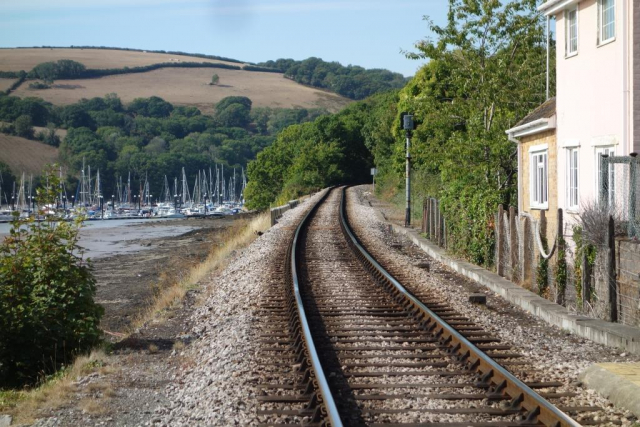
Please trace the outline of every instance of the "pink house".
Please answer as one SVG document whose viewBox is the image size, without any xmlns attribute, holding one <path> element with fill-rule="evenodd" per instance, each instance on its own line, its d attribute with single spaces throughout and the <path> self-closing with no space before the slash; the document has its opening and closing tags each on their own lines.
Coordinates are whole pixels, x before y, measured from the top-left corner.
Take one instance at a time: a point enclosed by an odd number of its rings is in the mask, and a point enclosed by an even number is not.
<svg viewBox="0 0 640 427">
<path fill-rule="evenodd" d="M 556 207 L 564 209 L 566 221 L 570 223 L 583 204 L 598 200 L 600 154 L 623 156 L 640 151 L 640 115 L 634 112 L 640 112 L 640 91 L 636 94 L 634 82 L 637 77 L 640 89 L 640 0 L 547 0 L 538 9 L 549 18 L 555 17 L 556 23 L 557 81 L 555 117 L 546 121 L 543 126 L 522 129 L 522 125 L 506 131 L 511 138 L 521 143 L 519 203 L 520 212 L 550 209 L 546 200 L 557 201 Z M 548 132 L 555 127 L 555 147 L 538 143 L 530 154 L 522 152 L 523 135 L 530 140 L 539 132 Z M 537 175 L 522 176 L 524 172 Z M 549 162 L 538 161 L 549 158 Z"/>
</svg>

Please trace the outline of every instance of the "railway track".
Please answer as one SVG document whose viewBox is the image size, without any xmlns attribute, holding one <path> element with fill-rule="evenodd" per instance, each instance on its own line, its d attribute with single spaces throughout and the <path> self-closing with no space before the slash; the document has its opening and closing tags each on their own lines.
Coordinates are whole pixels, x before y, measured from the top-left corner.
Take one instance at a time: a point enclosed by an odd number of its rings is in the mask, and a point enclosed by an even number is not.
<svg viewBox="0 0 640 427">
<path fill-rule="evenodd" d="M 260 303 L 262 379 L 258 386 L 259 416 L 264 425 L 401 426 L 569 426 L 606 424 L 606 420 L 589 418 L 586 414 L 599 412 L 597 407 L 571 406 L 572 392 L 559 390 L 563 383 L 541 379 L 517 351 L 454 310 L 436 295 L 412 289 L 412 283 L 400 283 L 405 277 L 388 262 L 379 263 L 359 242 L 349 223 L 344 189 L 333 189 L 325 194 L 291 233 L 291 245 L 282 249 L 281 261 L 273 270 L 273 285 Z M 580 424 L 570 417 L 580 415 Z"/>
</svg>

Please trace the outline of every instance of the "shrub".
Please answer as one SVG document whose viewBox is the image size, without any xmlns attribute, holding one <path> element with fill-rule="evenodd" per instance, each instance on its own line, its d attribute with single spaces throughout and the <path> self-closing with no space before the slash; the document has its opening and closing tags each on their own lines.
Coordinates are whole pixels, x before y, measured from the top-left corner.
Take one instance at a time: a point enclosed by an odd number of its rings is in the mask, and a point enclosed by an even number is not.
<svg viewBox="0 0 640 427">
<path fill-rule="evenodd" d="M 87 351 L 99 342 L 101 335 L 99 324 L 103 309 L 94 302 L 95 282 L 87 262 L 83 260 L 77 242 L 81 222 L 69 223 L 64 222 L 56 223 L 55 216 L 47 215 L 44 222 L 38 223 L 31 219 L 14 218 L 9 235 L 0 246 L 0 384 L 11 386 L 32 384 L 44 375 L 50 374 L 68 362 L 77 354 Z M 52 167 L 46 173 L 42 182 L 48 182 L 48 188 L 37 189 L 37 199 L 42 206 L 54 202 L 59 183 Z"/>
<path fill-rule="evenodd" d="M 582 229 L 582 240 L 585 246 L 591 245 L 597 248 L 608 246 L 607 237 L 609 222 L 609 218 L 613 216 L 615 228 L 614 232 L 616 236 L 625 235 L 627 226 L 626 222 L 622 220 L 622 216 L 618 209 L 614 206 L 607 206 L 601 203 L 594 201 L 583 203 L 579 216 L 579 224 Z"/>
<path fill-rule="evenodd" d="M 14 124 L 14 128 L 16 135 L 29 139 L 33 138 L 34 131 L 32 125 L 32 121 L 31 116 L 27 115 L 21 115 L 15 120 Z"/>
<path fill-rule="evenodd" d="M 29 84 L 29 89 L 40 90 L 45 89 L 49 89 L 51 86 L 48 84 L 44 82 L 35 82 Z"/>
</svg>

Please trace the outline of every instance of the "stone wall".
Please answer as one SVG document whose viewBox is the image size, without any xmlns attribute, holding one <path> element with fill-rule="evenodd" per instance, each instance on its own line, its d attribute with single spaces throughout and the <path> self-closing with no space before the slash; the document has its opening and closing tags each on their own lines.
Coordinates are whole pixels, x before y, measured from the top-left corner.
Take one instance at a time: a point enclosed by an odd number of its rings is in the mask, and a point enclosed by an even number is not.
<svg viewBox="0 0 640 427">
<path fill-rule="evenodd" d="M 618 239 L 616 243 L 616 250 L 617 260 L 616 264 L 617 270 L 618 300 L 618 310 L 619 322 L 625 324 L 635 326 L 640 326 L 640 242 L 627 239 Z"/>
</svg>

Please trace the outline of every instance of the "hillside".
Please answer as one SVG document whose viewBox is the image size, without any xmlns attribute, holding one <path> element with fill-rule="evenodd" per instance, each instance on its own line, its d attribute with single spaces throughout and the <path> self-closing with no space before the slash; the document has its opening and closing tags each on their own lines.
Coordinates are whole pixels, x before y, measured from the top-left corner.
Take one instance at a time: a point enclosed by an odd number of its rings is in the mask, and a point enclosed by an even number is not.
<svg viewBox="0 0 640 427">
<path fill-rule="evenodd" d="M 350 103 L 349 99 L 325 90 L 307 87 L 286 78 L 280 73 L 215 68 L 163 68 L 142 73 L 122 74 L 96 78 L 72 80 L 57 80 L 51 89 L 39 90 L 29 89 L 29 80 L 22 84 L 12 95 L 23 97 L 39 97 L 57 105 L 68 105 L 85 98 L 101 97 L 109 93 L 116 93 L 126 105 L 136 98 L 158 96 L 175 105 L 194 106 L 206 114 L 212 113 L 214 104 L 227 96 L 244 96 L 250 98 L 256 107 L 305 108 L 324 108 L 335 113 Z M 188 62 L 209 63 L 218 63 L 237 66 L 242 64 L 194 56 L 178 55 L 138 51 L 99 49 L 53 49 L 0 49 L 0 71 L 29 71 L 38 64 L 63 59 L 69 59 L 80 62 L 89 69 L 108 69 L 145 66 L 163 63 L 175 64 Z M 219 85 L 208 85 L 214 73 L 220 77 Z M 8 87 L 14 80 L 2 79 L 0 89 Z"/>
<path fill-rule="evenodd" d="M 51 89 L 37 90 L 30 89 L 26 82 L 12 94 L 21 97 L 39 97 L 57 105 L 66 105 L 74 103 L 83 98 L 101 97 L 109 93 L 116 93 L 126 105 L 136 98 L 158 96 L 173 104 L 198 107 L 204 114 L 211 114 L 215 103 L 228 96 L 244 96 L 250 98 L 256 107 L 307 108 L 325 108 L 333 113 L 350 104 L 350 100 L 330 92 L 307 87 L 285 78 L 280 73 L 253 72 L 238 70 L 199 68 L 166 68 L 143 73 L 118 75 L 92 79 L 70 80 L 58 80 Z M 214 86 L 208 85 L 213 74 L 217 74 L 220 78 L 219 84 Z M 122 52 L 128 54 L 132 52 Z"/>
<path fill-rule="evenodd" d="M 17 79 L 14 79 L 0 78 L 0 91 L 4 91 L 8 89 L 15 81 Z"/>
<path fill-rule="evenodd" d="M 83 63 L 87 68 L 98 69 L 131 67 L 142 66 L 160 63 L 180 61 L 185 62 L 197 62 L 224 63 L 234 65 L 238 65 L 237 63 L 191 56 L 177 55 L 147 52 L 103 49 L 53 48 L 7 49 L 0 49 L 0 71 L 18 71 L 22 70 L 29 71 L 37 65 L 44 62 L 56 61 L 62 59 L 68 59 Z"/>
<path fill-rule="evenodd" d="M 15 176 L 18 177 L 24 172 L 28 175 L 32 174 L 35 176 L 40 175 L 45 165 L 57 162 L 58 156 L 58 149 L 39 142 L 30 140 L 15 136 L 0 134 L 0 161 L 9 165 Z"/>
</svg>

